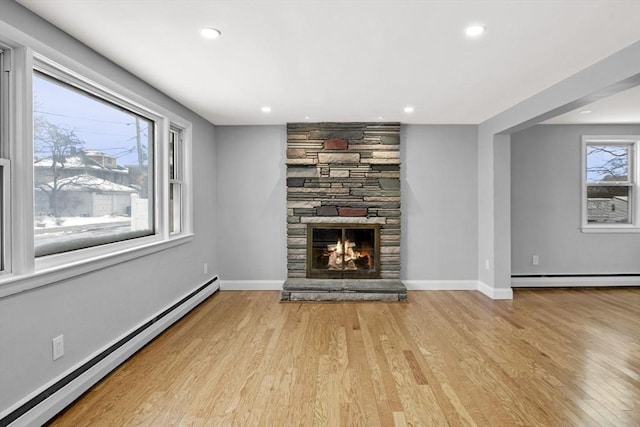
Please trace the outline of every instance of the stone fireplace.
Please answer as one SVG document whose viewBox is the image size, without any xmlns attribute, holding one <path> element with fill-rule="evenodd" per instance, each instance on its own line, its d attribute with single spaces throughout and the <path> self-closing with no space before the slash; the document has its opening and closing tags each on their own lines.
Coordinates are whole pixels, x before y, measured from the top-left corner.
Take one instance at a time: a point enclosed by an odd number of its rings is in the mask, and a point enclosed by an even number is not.
<svg viewBox="0 0 640 427">
<path fill-rule="evenodd" d="M 287 265 L 288 277 L 283 288 L 282 300 L 406 300 L 406 289 L 400 280 L 400 233 L 401 221 L 400 200 L 400 123 L 298 123 L 287 125 Z"/>
</svg>

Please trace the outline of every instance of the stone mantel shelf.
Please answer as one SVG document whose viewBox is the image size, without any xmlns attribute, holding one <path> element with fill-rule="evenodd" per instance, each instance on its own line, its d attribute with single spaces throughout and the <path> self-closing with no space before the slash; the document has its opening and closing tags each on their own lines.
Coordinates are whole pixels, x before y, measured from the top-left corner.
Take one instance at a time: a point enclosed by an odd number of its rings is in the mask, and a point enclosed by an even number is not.
<svg viewBox="0 0 640 427">
<path fill-rule="evenodd" d="M 365 217 L 302 217 L 300 222 L 304 224 L 305 223 L 313 224 L 320 223 L 343 224 L 386 224 L 386 218 L 379 218 L 373 217 L 369 218 Z"/>
</svg>

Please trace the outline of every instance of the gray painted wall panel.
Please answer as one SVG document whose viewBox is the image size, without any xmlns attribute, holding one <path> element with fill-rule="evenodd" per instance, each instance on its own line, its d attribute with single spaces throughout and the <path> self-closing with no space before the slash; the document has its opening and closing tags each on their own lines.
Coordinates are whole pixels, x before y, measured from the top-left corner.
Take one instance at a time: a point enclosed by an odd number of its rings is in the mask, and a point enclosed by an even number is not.
<svg viewBox="0 0 640 427">
<path fill-rule="evenodd" d="M 582 233 L 580 229 L 581 215 L 581 135 L 609 135 L 640 134 L 640 125 L 539 125 L 512 135 L 511 165 L 512 193 L 512 223 L 511 227 L 512 241 L 512 275 L 574 274 L 595 274 L 640 273 L 640 233 L 618 234 Z M 532 265 L 532 255 L 539 255 L 539 266 Z"/>
<path fill-rule="evenodd" d="M 477 205 L 477 126 L 467 125 L 405 125 L 401 128 L 402 190 L 402 265 L 401 278 L 405 280 L 475 280 L 477 276 Z"/>
<path fill-rule="evenodd" d="M 286 149 L 286 126 L 221 126 L 216 128 L 217 156 L 216 168 L 219 181 L 217 206 L 218 218 L 218 252 L 221 269 L 220 276 L 222 280 L 284 280 L 286 276 L 286 171 L 285 167 Z"/>
</svg>

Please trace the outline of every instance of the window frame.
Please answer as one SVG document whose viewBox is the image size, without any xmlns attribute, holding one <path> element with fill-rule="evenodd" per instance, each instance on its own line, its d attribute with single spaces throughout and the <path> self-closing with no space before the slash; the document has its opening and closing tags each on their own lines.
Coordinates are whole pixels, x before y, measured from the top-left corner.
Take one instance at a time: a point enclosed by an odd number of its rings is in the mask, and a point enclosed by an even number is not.
<svg viewBox="0 0 640 427">
<path fill-rule="evenodd" d="M 126 99 L 117 99 L 112 95 L 106 94 L 98 87 L 94 87 L 92 83 L 81 81 L 77 78 L 53 67 L 49 64 L 36 61 L 33 68 L 32 78 L 36 75 L 49 80 L 54 84 L 59 85 L 67 90 L 76 90 L 84 96 L 94 97 L 96 102 L 102 101 L 110 104 L 114 108 L 119 108 L 131 114 L 150 121 L 153 125 L 149 130 L 153 135 L 153 146 L 150 151 L 152 156 L 149 160 L 153 162 L 150 167 L 150 172 L 153 176 L 151 192 L 153 197 L 151 205 L 153 209 L 153 217 L 150 222 L 150 231 L 148 235 L 132 238 L 131 240 L 139 239 L 156 235 L 159 216 L 156 211 L 157 207 L 155 200 L 158 192 L 156 188 L 157 178 L 157 159 L 156 150 L 159 142 L 158 123 L 162 118 L 147 110 L 145 111 L 138 107 L 133 105 Z M 56 258 L 56 263 L 65 258 L 63 254 L 121 242 L 128 239 L 125 238 L 111 242 L 93 245 L 39 256 L 35 250 L 36 266 L 40 263 L 47 265 L 46 261 L 40 260 L 57 255 L 62 255 Z M 33 146 L 35 150 L 35 140 Z M 33 173 L 35 178 L 35 169 Z"/>
<path fill-rule="evenodd" d="M 10 87 L 9 83 L 10 67 L 10 50 L 5 48 L 0 42 L 0 158 L 6 158 L 8 153 L 7 152 L 9 125 L 9 97 Z"/>
<path fill-rule="evenodd" d="M 581 224 L 580 228 L 583 233 L 640 233 L 640 178 L 639 174 L 640 164 L 640 135 L 583 135 L 581 147 Z M 587 192 L 589 187 L 606 186 L 629 187 L 629 197 L 630 223 L 588 223 L 588 201 Z M 592 145 L 605 146 L 629 146 L 628 181 L 614 181 L 592 182 L 587 179 L 587 148 Z"/>
<path fill-rule="evenodd" d="M 167 159 L 169 171 L 168 181 L 169 201 L 169 213 L 168 217 L 169 225 L 169 234 L 174 235 L 180 234 L 184 229 L 184 221 L 183 217 L 184 209 L 184 198 L 183 194 L 184 186 L 184 139 L 184 130 L 171 124 L 169 131 L 169 142 L 174 136 L 173 148 L 172 152 L 168 153 Z M 176 204 L 172 203 L 174 195 L 173 188 L 179 188 L 179 201 L 177 205 L 179 209 L 177 229 L 176 229 L 174 208 Z"/>
<path fill-rule="evenodd" d="M 2 152 L 11 154 L 2 168 L 3 172 L 11 177 L 3 182 L 6 188 L 9 182 L 10 191 L 4 193 L 12 196 L 13 203 L 4 218 L 12 223 L 6 229 L 5 271 L 0 272 L 0 297 L 45 285 L 100 269 L 190 242 L 194 237 L 192 225 L 191 160 L 192 123 L 143 96 L 111 80 L 100 73 L 66 57 L 58 52 L 40 46 L 46 55 L 19 44 L 13 44 L 5 50 L 11 52 L 13 78 L 10 83 L 9 92 L 11 96 L 8 123 L 12 131 L 9 136 L 10 141 L 2 141 Z M 36 69 L 65 83 L 70 84 L 124 108 L 151 119 L 155 122 L 154 174 L 153 178 L 154 198 L 154 234 L 148 236 L 36 258 L 34 254 L 33 206 L 33 113 L 32 84 L 33 74 Z M 183 220 L 182 232 L 169 233 L 168 213 L 169 209 L 168 139 L 170 127 L 182 130 L 183 140 L 182 155 L 184 171 L 182 216 Z M 15 238 L 8 239 L 9 234 Z"/>
<path fill-rule="evenodd" d="M 7 266 L 11 266 L 11 251 L 9 245 L 11 241 L 11 229 L 10 225 L 11 199 L 10 195 L 11 189 L 11 164 L 8 158 L 9 150 L 8 150 L 10 126 L 10 103 L 10 96 L 11 88 L 9 83 L 11 74 L 11 50 L 0 43 L 0 277 L 7 272 Z"/>
</svg>

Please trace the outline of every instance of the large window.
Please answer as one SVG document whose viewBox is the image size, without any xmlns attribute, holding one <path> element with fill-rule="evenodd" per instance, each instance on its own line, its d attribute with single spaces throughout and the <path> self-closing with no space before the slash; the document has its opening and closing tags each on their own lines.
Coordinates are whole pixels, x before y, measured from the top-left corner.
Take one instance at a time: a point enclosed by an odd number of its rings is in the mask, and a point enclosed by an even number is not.
<svg viewBox="0 0 640 427">
<path fill-rule="evenodd" d="M 582 208 L 583 224 L 583 230 L 614 231 L 634 231 L 638 229 L 638 143 L 640 136 L 584 136 L 583 141 L 583 204 Z"/>
<path fill-rule="evenodd" d="M 154 171 L 155 121 L 135 111 L 101 98 L 80 87 L 63 82 L 51 74 L 35 71 L 33 77 L 33 111 L 34 243 L 36 257 L 150 235 L 154 233 Z"/>
<path fill-rule="evenodd" d="M 192 239 L 191 150 L 192 124 L 169 110 L 140 96 L 133 88 L 124 87 L 79 64 L 66 59 L 64 64 L 56 63 L 24 46 L 14 45 L 6 48 L 0 44 L 0 274 L 0 294 L 6 295 L 71 277 L 188 242 Z"/>
</svg>

